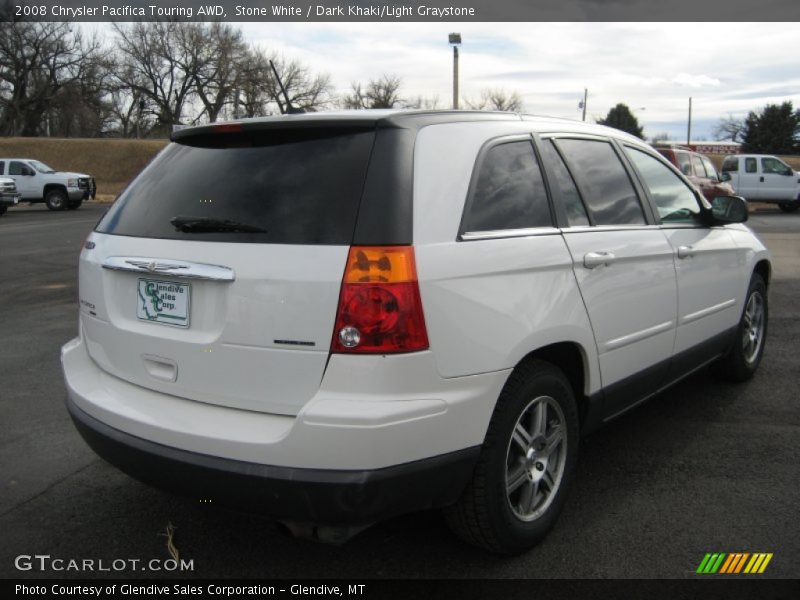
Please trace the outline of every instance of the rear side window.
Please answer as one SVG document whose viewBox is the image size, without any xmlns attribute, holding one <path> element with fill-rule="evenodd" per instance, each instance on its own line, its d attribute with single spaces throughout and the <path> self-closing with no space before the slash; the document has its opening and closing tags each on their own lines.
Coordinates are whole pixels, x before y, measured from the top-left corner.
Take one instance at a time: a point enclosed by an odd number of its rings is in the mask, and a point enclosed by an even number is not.
<svg viewBox="0 0 800 600">
<path fill-rule="evenodd" d="M 757 162 L 755 158 L 745 158 L 745 171 L 748 173 L 757 173 Z"/>
<path fill-rule="evenodd" d="M 21 162 L 17 161 L 11 161 L 9 164 L 9 175 L 22 175 L 24 170 L 25 165 Z"/>
<path fill-rule="evenodd" d="M 677 165 L 680 171 L 685 175 L 691 175 L 692 171 L 690 159 L 690 155 L 685 152 L 677 152 Z"/>
<path fill-rule="evenodd" d="M 468 203 L 462 230 L 466 232 L 474 232 L 532 228 L 553 226 L 546 192 L 541 172 L 530 141 L 504 143 L 491 147 L 484 155 L 479 165 L 471 199 Z"/>
<path fill-rule="evenodd" d="M 665 165 L 655 158 L 637 149 L 626 146 L 625 151 L 639 173 L 644 184 L 648 189 L 657 206 L 659 216 L 663 222 L 692 222 L 700 216 L 700 208 L 694 194 L 680 178 Z"/>
<path fill-rule="evenodd" d="M 374 137 L 373 131 L 277 130 L 278 131 L 211 135 L 170 144 L 130 185 L 98 225 L 97 231 L 110 234 L 152 238 L 210 241 L 296 244 L 345 245 L 351 243 Z M 171 221 L 177 218 L 201 223 L 191 231 L 179 230 Z M 230 223 L 247 226 L 238 229 Z"/>
<path fill-rule="evenodd" d="M 714 180 L 718 180 L 719 178 L 717 171 L 712 162 L 708 158 L 703 156 L 701 159 L 705 168 L 708 177 Z"/>
<path fill-rule="evenodd" d="M 604 141 L 577 139 L 561 139 L 557 142 L 564 155 L 576 179 L 588 208 L 596 225 L 626 225 L 645 224 L 644 213 L 631 181 L 619 158 L 610 143 Z"/>
<path fill-rule="evenodd" d="M 576 185 L 551 139 L 543 143 L 543 157 L 547 164 L 552 167 L 552 171 L 555 176 L 555 182 L 560 192 L 560 201 L 564 206 L 569 226 L 586 226 L 590 224 L 587 214 Z"/>
</svg>

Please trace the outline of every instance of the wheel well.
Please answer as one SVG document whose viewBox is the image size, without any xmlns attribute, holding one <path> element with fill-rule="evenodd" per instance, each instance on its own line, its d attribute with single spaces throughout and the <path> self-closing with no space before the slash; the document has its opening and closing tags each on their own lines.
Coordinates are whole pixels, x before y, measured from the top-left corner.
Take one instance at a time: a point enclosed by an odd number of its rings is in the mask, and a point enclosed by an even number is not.
<svg viewBox="0 0 800 600">
<path fill-rule="evenodd" d="M 768 260 L 761 260 L 755 265 L 754 272 L 760 275 L 764 281 L 766 286 L 768 287 L 770 282 L 771 270 L 771 266 Z"/>
<path fill-rule="evenodd" d="M 50 191 L 54 190 L 63 191 L 66 195 L 67 191 L 65 186 L 60 184 L 46 184 L 43 191 L 43 196 L 46 196 Z"/>
<path fill-rule="evenodd" d="M 572 342 L 563 342 L 549 345 L 538 349 L 528 354 L 519 364 L 534 359 L 546 361 L 559 368 L 565 375 L 571 384 L 578 406 L 580 418 L 582 424 L 588 408 L 588 400 L 585 393 L 586 371 L 586 362 L 585 355 L 579 344 Z"/>
</svg>

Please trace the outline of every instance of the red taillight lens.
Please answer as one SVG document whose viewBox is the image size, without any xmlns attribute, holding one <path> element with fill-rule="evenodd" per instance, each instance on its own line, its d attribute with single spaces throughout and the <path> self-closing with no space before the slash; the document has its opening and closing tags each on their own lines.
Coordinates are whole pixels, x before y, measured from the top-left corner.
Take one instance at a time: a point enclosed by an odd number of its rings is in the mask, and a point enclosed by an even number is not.
<svg viewBox="0 0 800 600">
<path fill-rule="evenodd" d="M 388 353 L 409 352 L 428 349 L 428 341 L 416 274 L 413 247 L 352 247 L 349 254 L 341 291 L 331 351 L 346 353 Z"/>
</svg>

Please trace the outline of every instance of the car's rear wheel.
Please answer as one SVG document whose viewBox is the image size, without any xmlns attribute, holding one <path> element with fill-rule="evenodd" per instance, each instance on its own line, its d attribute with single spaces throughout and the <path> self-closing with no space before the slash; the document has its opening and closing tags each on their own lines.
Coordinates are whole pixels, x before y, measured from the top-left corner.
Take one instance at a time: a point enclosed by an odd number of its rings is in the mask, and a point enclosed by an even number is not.
<svg viewBox="0 0 800 600">
<path fill-rule="evenodd" d="M 517 367 L 509 378 L 500 396 L 472 479 L 457 504 L 445 510 L 445 515 L 452 530 L 468 543 L 499 553 L 514 554 L 527 550 L 541 540 L 553 525 L 563 505 L 575 468 L 578 447 L 579 427 L 578 410 L 570 383 L 559 369 L 547 362 L 532 360 Z"/>
<path fill-rule="evenodd" d="M 779 206 L 780 210 L 786 213 L 792 213 L 797 211 L 800 207 L 800 202 L 796 202 L 794 203 L 780 203 Z"/>
<path fill-rule="evenodd" d="M 737 328 L 736 337 L 730 350 L 714 366 L 716 372 L 727 379 L 735 381 L 745 381 L 753 376 L 762 358 L 767 334 L 768 312 L 768 304 L 766 286 L 763 278 L 757 273 L 753 273 L 746 298 L 744 309 Z"/>
<path fill-rule="evenodd" d="M 7 207 L 3 205 L 1 206 L 0 207 L 0 215 L 2 215 L 7 211 Z"/>
<path fill-rule="evenodd" d="M 67 206 L 68 200 L 66 194 L 63 190 L 55 189 L 50 189 L 45 196 L 45 203 L 48 209 L 55 211 L 64 210 Z"/>
</svg>

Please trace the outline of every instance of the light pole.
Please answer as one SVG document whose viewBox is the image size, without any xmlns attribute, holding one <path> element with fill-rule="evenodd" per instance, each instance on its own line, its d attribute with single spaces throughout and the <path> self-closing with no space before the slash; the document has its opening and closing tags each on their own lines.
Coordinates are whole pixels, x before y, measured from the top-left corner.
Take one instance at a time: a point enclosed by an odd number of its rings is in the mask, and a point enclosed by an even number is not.
<svg viewBox="0 0 800 600">
<path fill-rule="evenodd" d="M 689 97 L 688 112 L 687 135 L 687 146 L 691 145 L 691 132 L 692 110 L 692 97 Z"/>
<path fill-rule="evenodd" d="M 453 109 L 458 110 L 459 86 L 459 56 L 458 47 L 462 42 L 460 33 L 450 33 L 448 37 L 449 42 L 453 47 Z"/>
</svg>

